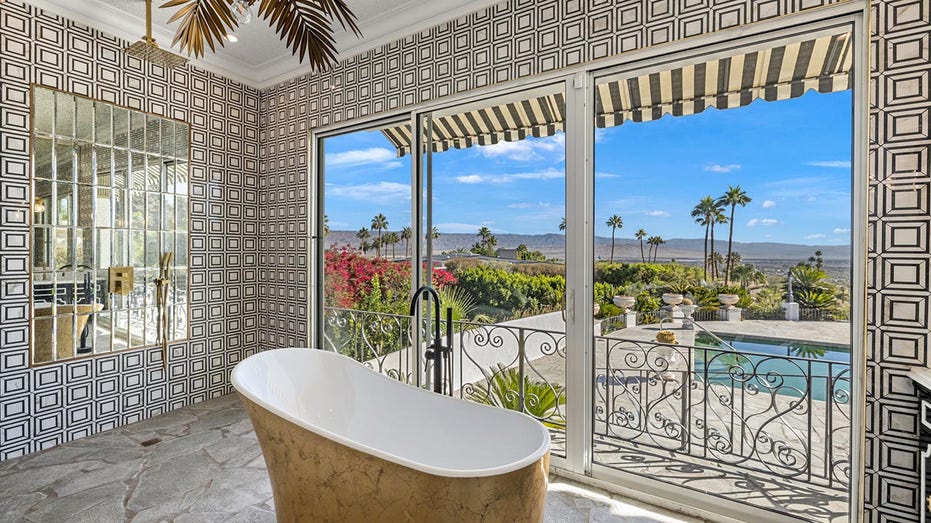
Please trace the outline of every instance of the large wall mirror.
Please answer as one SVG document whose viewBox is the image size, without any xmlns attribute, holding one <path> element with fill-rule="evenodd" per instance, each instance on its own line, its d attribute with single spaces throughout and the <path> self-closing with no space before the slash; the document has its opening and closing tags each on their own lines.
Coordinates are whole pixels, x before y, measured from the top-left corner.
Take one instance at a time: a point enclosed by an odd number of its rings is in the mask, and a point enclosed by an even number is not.
<svg viewBox="0 0 931 523">
<path fill-rule="evenodd" d="M 32 91 L 32 227 L 31 276 L 33 335 L 32 363 L 40 364 L 166 343 L 188 337 L 188 234 L 189 126 L 185 123 L 34 85 Z"/>
</svg>

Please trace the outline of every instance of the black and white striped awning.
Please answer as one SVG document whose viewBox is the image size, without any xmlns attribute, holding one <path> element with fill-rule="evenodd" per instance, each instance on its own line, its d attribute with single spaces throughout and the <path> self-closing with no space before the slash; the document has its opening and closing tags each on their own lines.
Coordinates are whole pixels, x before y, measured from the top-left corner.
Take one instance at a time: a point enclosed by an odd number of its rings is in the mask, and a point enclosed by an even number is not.
<svg viewBox="0 0 931 523">
<path fill-rule="evenodd" d="M 639 76 L 597 83 L 596 89 L 595 124 L 600 128 L 617 126 L 626 121 L 643 122 L 657 119 L 667 114 L 676 116 L 697 114 L 711 107 L 725 109 L 746 106 L 758 99 L 773 101 L 798 98 L 810 90 L 826 93 L 849 90 L 852 61 L 852 38 L 850 32 L 825 36 Z M 559 93 L 434 118 L 432 148 L 436 152 L 452 149 L 521 140 L 528 136 L 541 137 L 551 136 L 564 128 L 565 96 Z M 382 130 L 401 156 L 411 152 L 411 126 L 406 125 Z"/>
<path fill-rule="evenodd" d="M 596 125 L 601 128 L 616 126 L 628 120 L 638 122 L 654 120 L 668 114 L 676 116 L 697 114 L 711 107 L 725 109 L 746 106 L 758 99 L 773 101 L 796 98 L 813 89 L 821 93 L 842 91 L 849 89 L 852 60 L 851 33 L 843 33 L 789 44 L 781 46 L 598 85 L 596 103 Z"/>
<path fill-rule="evenodd" d="M 503 141 L 519 141 L 529 136 L 540 137 L 551 136 L 562 130 L 565 118 L 565 95 L 558 93 L 495 106 L 487 107 L 452 115 L 437 117 L 433 119 L 433 152 L 440 152 L 455 148 L 462 149 L 477 145 L 490 145 Z M 407 124 L 402 126 L 386 129 L 382 131 L 396 147 L 399 157 L 409 153 L 411 148 L 411 126 Z"/>
</svg>

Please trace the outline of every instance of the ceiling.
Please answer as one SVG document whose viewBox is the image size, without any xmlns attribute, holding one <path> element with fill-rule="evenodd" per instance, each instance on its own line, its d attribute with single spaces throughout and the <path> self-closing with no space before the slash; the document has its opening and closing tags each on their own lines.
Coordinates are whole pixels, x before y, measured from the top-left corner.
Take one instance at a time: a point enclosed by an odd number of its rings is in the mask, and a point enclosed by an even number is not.
<svg viewBox="0 0 931 523">
<path fill-rule="evenodd" d="M 337 26 L 336 41 L 340 56 L 348 57 L 401 37 L 483 8 L 501 0 L 345 0 L 356 16 L 363 35 L 361 39 Z M 239 40 L 235 43 L 227 42 L 224 47 L 193 62 L 202 67 L 225 75 L 252 86 L 262 88 L 310 71 L 309 66 L 300 64 L 266 21 L 257 17 L 252 23 L 240 26 L 235 33 Z M 132 41 L 139 39 L 145 32 L 145 0 L 25 0 L 29 3 Z M 175 10 L 159 9 L 166 0 L 153 0 L 153 37 L 165 48 L 172 42 L 176 24 L 169 25 L 168 20 Z M 252 10 L 257 13 L 257 4 Z"/>
</svg>

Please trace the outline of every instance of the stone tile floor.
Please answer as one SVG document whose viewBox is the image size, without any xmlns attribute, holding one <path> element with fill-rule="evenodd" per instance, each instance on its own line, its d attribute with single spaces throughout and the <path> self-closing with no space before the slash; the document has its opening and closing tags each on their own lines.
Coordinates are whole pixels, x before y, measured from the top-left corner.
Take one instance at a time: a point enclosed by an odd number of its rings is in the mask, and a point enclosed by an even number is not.
<svg viewBox="0 0 931 523">
<path fill-rule="evenodd" d="M 233 394 L 183 408 L 148 420 L 65 444 L 51 449 L 0 463 L 0 521 L 57 522 L 253 522 L 274 521 L 273 500 L 263 458 L 250 422 L 237 397 Z M 627 522 L 634 523 L 698 521 L 555 477 L 550 486 L 545 515 L 546 522 Z"/>
</svg>

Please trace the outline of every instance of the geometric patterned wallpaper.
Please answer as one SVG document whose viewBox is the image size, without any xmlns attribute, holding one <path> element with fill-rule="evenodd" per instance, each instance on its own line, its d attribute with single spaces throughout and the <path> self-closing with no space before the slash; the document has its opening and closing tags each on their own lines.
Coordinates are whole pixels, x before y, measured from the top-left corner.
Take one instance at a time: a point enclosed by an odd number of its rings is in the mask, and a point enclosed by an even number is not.
<svg viewBox="0 0 931 523">
<path fill-rule="evenodd" d="M 0 230 L 0 460 L 41 449 L 230 392 L 229 373 L 234 365 L 257 348 L 258 127 L 259 91 L 191 66 L 170 71 L 126 56 L 121 49 L 130 43 L 17 1 L 5 1 L 0 8 Z M 163 370 L 161 348 L 131 351 L 30 369 L 28 365 L 28 252 L 30 243 L 29 116 L 31 82 L 186 121 L 191 124 L 190 238 L 191 340 L 170 345 L 169 365 Z"/>
<path fill-rule="evenodd" d="M 307 169 L 307 130 L 601 58 L 823 6 L 836 0 L 509 0 L 348 58 L 329 71 L 296 78 L 259 92 L 192 67 L 170 74 L 123 57 L 119 50 L 126 42 L 9 0 L 0 8 L 0 115 L 2 119 L 0 192 L 0 460 L 228 391 L 230 366 L 258 348 L 308 344 L 306 294 L 309 263 Z M 30 370 L 26 367 L 25 270 L 28 230 L 23 224 L 28 198 L 28 81 L 34 81 L 189 121 L 193 127 L 192 248 L 192 340 L 174 345 L 167 375 L 161 370 L 157 349 Z M 870 139 L 867 378 L 866 515 L 868 521 L 915 521 L 921 498 L 918 488 L 917 398 L 907 373 L 911 366 L 927 364 L 931 225 L 931 103 L 930 0 L 882 0 L 871 4 Z"/>
</svg>

